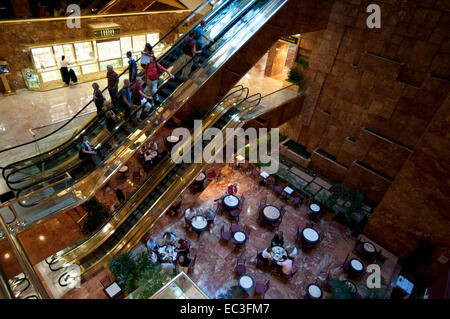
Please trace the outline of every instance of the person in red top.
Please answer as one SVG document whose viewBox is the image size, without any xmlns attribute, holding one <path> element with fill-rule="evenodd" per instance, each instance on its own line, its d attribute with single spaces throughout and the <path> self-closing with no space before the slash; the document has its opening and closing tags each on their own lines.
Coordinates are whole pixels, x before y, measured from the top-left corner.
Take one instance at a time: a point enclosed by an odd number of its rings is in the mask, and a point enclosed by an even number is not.
<svg viewBox="0 0 450 319">
<path fill-rule="evenodd" d="M 108 64 L 107 69 L 108 91 L 112 102 L 114 105 L 118 94 L 118 90 L 119 78 L 118 74 L 113 70 L 113 66 Z"/>
<path fill-rule="evenodd" d="M 193 38 L 195 32 L 191 31 L 188 35 L 183 42 L 183 55 L 181 59 L 181 64 L 186 66 L 183 69 L 181 77 L 183 81 L 187 80 L 190 74 L 193 62 L 194 58 L 193 60 L 194 55 L 198 54 L 203 52 L 200 50 L 196 51 L 195 48 L 195 42 Z"/>
<path fill-rule="evenodd" d="M 154 98 L 155 101 L 158 101 L 158 97 L 159 96 L 155 95 L 157 91 L 159 82 L 159 75 L 163 73 L 167 73 L 173 80 L 174 76 L 173 74 L 172 74 L 157 62 L 156 62 L 154 57 L 150 57 L 150 61 L 147 65 L 146 68 L 147 84 L 146 93 Z"/>
<path fill-rule="evenodd" d="M 235 182 L 234 184 L 228 186 L 227 191 L 227 195 L 235 195 L 237 192 L 237 187 L 238 183 Z"/>
<path fill-rule="evenodd" d="M 142 87 L 143 83 L 144 83 L 141 77 L 136 77 L 136 82 L 134 86 L 135 94 L 136 98 L 140 101 L 140 106 L 145 106 L 136 113 L 136 115 L 139 119 L 142 113 L 142 109 L 147 113 L 151 109 L 152 105 L 148 102 L 148 100 L 152 101 L 153 99 L 152 97 L 147 95 L 144 93 L 144 89 Z"/>
</svg>

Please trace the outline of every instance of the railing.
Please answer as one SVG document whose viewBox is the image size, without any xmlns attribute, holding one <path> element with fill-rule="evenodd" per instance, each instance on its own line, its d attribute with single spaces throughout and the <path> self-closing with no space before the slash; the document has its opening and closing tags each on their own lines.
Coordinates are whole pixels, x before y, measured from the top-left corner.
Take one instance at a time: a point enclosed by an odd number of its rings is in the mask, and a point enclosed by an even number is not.
<svg viewBox="0 0 450 319">
<path fill-rule="evenodd" d="M 72 119 L 66 122 L 62 125 L 52 132 L 28 142 L 0 150 L 0 163 L 4 166 L 0 168 L 4 169 L 7 164 L 32 156 L 36 153 L 36 150 L 41 153 L 45 152 L 49 149 L 43 149 L 37 145 L 38 142 L 49 147 L 56 147 L 58 146 L 51 142 L 44 142 L 43 140 L 48 138 L 67 127 L 85 111 L 94 100 L 91 100 L 75 114 Z M 212 7 L 211 3 L 217 2 L 213 0 L 208 0 L 204 2 L 188 16 L 177 24 L 174 28 L 165 35 L 154 45 L 155 51 L 160 51 L 156 49 L 163 47 L 163 49 L 158 57 L 163 56 L 166 52 L 170 50 L 170 46 L 177 41 L 180 37 L 184 35 L 186 30 L 199 23 L 208 8 L 212 10 L 218 9 L 219 6 Z M 81 130 L 78 125 L 73 125 L 71 129 L 65 130 L 68 132 L 72 131 L 72 136 Z M 128 71 L 128 67 L 120 74 L 120 78 Z M 102 91 L 103 92 L 107 91 L 105 87 Z"/>
</svg>

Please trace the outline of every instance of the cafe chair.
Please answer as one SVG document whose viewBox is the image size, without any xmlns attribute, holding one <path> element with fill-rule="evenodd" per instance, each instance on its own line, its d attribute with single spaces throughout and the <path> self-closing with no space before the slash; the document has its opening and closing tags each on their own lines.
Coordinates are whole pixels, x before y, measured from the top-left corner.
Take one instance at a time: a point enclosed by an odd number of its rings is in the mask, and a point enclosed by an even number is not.
<svg viewBox="0 0 450 319">
<path fill-rule="evenodd" d="M 249 164 L 246 162 L 245 162 L 241 164 L 240 165 L 239 167 L 244 171 L 248 171 L 249 169 Z"/>
<path fill-rule="evenodd" d="M 141 178 L 139 171 L 134 171 L 132 177 L 133 175 L 133 182 L 140 182 Z"/>
<path fill-rule="evenodd" d="M 260 212 L 262 213 L 262 209 L 263 210 L 266 205 L 267 207 L 266 201 L 267 203 L 267 197 L 263 197 L 260 201 L 259 206 L 259 208 L 258 206 Z"/>
<path fill-rule="evenodd" d="M 277 196 L 280 197 L 282 195 L 283 191 L 283 187 L 278 185 L 274 187 L 274 191 Z"/>
<path fill-rule="evenodd" d="M 266 180 L 266 185 L 269 187 L 273 188 L 274 187 L 276 183 L 274 178 L 275 177 L 271 176 Z"/>
<path fill-rule="evenodd" d="M 241 229 L 239 225 L 237 224 L 232 224 L 230 228 L 230 233 L 232 233 L 233 235 L 233 233 L 241 231 Z"/>
<path fill-rule="evenodd" d="M 257 169 L 253 169 L 252 172 L 252 177 L 256 179 L 257 180 L 259 180 L 260 174 L 260 173 Z"/>
<path fill-rule="evenodd" d="M 301 198 L 299 197 L 293 197 L 291 200 L 291 204 L 292 204 L 294 208 L 296 208 L 300 207 L 300 206 L 302 202 Z"/>
<path fill-rule="evenodd" d="M 245 274 L 247 269 L 245 265 L 246 259 L 244 256 L 240 256 L 237 258 L 236 265 L 234 271 L 238 276 Z"/>
<path fill-rule="evenodd" d="M 192 274 L 194 270 L 195 265 L 197 256 L 197 255 L 196 253 L 193 259 L 191 259 L 191 261 L 188 267 L 188 274 Z"/>
<path fill-rule="evenodd" d="M 191 228 L 191 219 L 184 217 L 185 227 L 186 228 Z"/>
<path fill-rule="evenodd" d="M 217 202 L 216 213 L 217 216 L 219 214 L 222 215 L 224 210 L 225 210 L 225 206 L 222 200 L 221 200 Z"/>
<path fill-rule="evenodd" d="M 239 223 L 239 219 L 240 213 L 241 211 L 239 209 L 235 209 L 231 211 L 230 212 L 230 216 L 232 217 L 232 221 L 237 223 L 238 221 Z"/>
<path fill-rule="evenodd" d="M 225 226 L 226 225 L 222 225 L 221 230 L 221 235 L 220 239 L 227 242 L 231 239 L 231 233 L 224 230 Z"/>
<path fill-rule="evenodd" d="M 351 279 L 360 280 L 364 274 L 365 272 L 364 268 L 363 271 L 359 272 L 360 273 L 353 271 L 353 270 L 350 265 L 351 258 L 350 260 L 349 257 L 350 256 L 348 253 L 342 267 L 344 271 L 347 275 L 349 279 Z"/>
<path fill-rule="evenodd" d="M 268 280 L 265 284 L 260 282 L 256 282 L 255 285 L 255 289 L 254 293 L 258 295 L 261 295 L 262 299 L 264 299 L 265 294 L 268 290 L 270 287 L 270 280 Z"/>
<path fill-rule="evenodd" d="M 246 224 L 244 224 L 243 228 L 244 233 L 246 233 L 247 237 L 251 237 L 250 236 L 252 229 L 251 227 Z"/>
</svg>

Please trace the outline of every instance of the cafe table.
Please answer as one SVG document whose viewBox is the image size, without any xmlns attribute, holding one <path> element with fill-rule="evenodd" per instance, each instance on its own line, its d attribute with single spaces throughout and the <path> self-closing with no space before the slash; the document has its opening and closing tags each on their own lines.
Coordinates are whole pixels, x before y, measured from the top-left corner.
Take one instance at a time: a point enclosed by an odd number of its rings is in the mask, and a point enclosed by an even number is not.
<svg viewBox="0 0 450 319">
<path fill-rule="evenodd" d="M 268 172 L 262 171 L 260 174 L 260 176 L 264 179 L 268 179 L 266 178 L 270 177 L 270 174 L 266 173 Z"/>
<path fill-rule="evenodd" d="M 127 173 L 129 169 L 128 166 L 124 165 L 119 169 L 119 172 L 123 175 L 124 179 L 126 177 L 126 173 Z"/>
<path fill-rule="evenodd" d="M 291 195 L 292 195 L 294 191 L 291 187 L 287 186 L 283 189 L 283 192 L 290 196 Z"/>
<path fill-rule="evenodd" d="M 201 215 L 196 215 L 198 216 L 194 216 L 191 220 L 191 226 L 193 229 L 194 230 L 198 232 L 204 231 L 207 227 L 208 223 L 206 218 L 205 217 Z"/>
<path fill-rule="evenodd" d="M 228 195 L 224 197 L 223 202 L 225 206 L 229 209 L 233 209 L 239 206 L 239 200 L 236 196 L 232 195 Z"/>
<path fill-rule="evenodd" d="M 320 206 L 316 204 L 311 204 L 310 207 L 310 211 L 313 213 L 319 213 L 320 211 Z"/>
<path fill-rule="evenodd" d="M 119 285 L 117 281 L 115 281 L 103 289 L 104 293 L 110 298 L 113 299 L 118 297 L 123 294 L 121 293 L 123 292 Z"/>
<path fill-rule="evenodd" d="M 254 286 L 254 279 L 250 275 L 244 274 L 238 280 L 238 284 L 244 291 L 248 291 L 252 289 Z"/>
<path fill-rule="evenodd" d="M 307 227 L 303 229 L 302 234 L 303 239 L 310 243 L 317 243 L 319 240 L 319 235 L 317 231 L 312 228 L 308 227 Z"/>
<path fill-rule="evenodd" d="M 311 284 L 307 286 L 307 294 L 310 299 L 321 299 L 323 294 L 322 290 L 318 285 L 314 284 Z"/>
<path fill-rule="evenodd" d="M 281 217 L 281 213 L 279 209 L 277 207 L 270 205 L 268 205 L 264 207 L 262 212 L 263 216 L 267 221 L 272 222 L 276 221 Z"/>
<path fill-rule="evenodd" d="M 364 252 L 368 254 L 369 255 L 371 255 L 375 253 L 376 251 L 376 249 L 374 245 L 368 242 L 364 242 L 366 243 L 363 243 L 363 248 Z"/>
<path fill-rule="evenodd" d="M 240 244 L 244 244 L 246 242 L 247 238 L 247 234 L 241 231 L 240 231 L 233 233 L 233 238 L 235 242 L 235 243 Z"/>
<path fill-rule="evenodd" d="M 363 272 L 364 268 L 364 267 L 363 263 L 359 260 L 355 258 L 354 258 L 350 260 L 350 267 L 354 272 L 359 273 Z"/>
<path fill-rule="evenodd" d="M 284 248 L 280 246 L 274 246 L 273 245 L 271 254 L 273 261 L 277 262 L 282 259 L 286 258 L 288 254 Z"/>
<path fill-rule="evenodd" d="M 165 260 L 169 258 L 171 258 L 173 262 L 177 260 L 178 254 L 175 249 L 174 246 L 170 245 L 166 245 L 158 248 L 158 256 L 159 256 L 161 260 Z"/>
<path fill-rule="evenodd" d="M 206 175 L 202 172 L 196 177 L 195 181 L 200 182 L 202 182 L 206 177 Z"/>
</svg>

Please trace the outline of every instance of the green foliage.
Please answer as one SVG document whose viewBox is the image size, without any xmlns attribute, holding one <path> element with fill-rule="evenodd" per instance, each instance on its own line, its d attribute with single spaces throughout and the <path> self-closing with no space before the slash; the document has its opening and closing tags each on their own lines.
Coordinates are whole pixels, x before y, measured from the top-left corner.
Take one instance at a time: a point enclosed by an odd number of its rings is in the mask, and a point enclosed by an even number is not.
<svg viewBox="0 0 450 319">
<path fill-rule="evenodd" d="M 353 291 L 352 286 L 348 284 L 348 281 L 346 280 L 327 279 L 326 283 L 328 290 L 332 292 L 331 293 L 328 297 L 328 299 L 353 299 L 355 295 L 355 291 Z"/>
<path fill-rule="evenodd" d="M 138 293 L 135 298 L 138 299 L 148 299 L 152 296 L 173 278 L 173 270 L 163 269 L 159 263 L 145 263 L 145 267 L 140 273 L 140 277 L 138 283 L 140 289 Z"/>
<path fill-rule="evenodd" d="M 295 60 L 296 63 L 305 67 L 305 68 L 309 67 L 309 62 L 299 58 Z"/>
<path fill-rule="evenodd" d="M 147 299 L 149 298 L 160 289 L 173 277 L 173 273 L 171 270 L 163 269 L 159 263 L 153 263 L 145 252 L 137 256 L 136 261 L 130 253 L 124 253 L 111 260 L 108 266 L 110 271 L 118 280 L 120 285 L 124 285 L 127 292 L 130 293 L 140 287 L 139 291 L 136 295 L 131 297 L 137 299 Z"/>
<path fill-rule="evenodd" d="M 304 79 L 304 75 L 298 70 L 294 68 L 292 68 L 289 74 L 288 81 L 296 84 L 300 82 Z"/>
<path fill-rule="evenodd" d="M 325 192 L 320 192 L 315 198 L 318 202 L 327 207 L 330 209 L 334 209 L 333 208 L 336 203 L 337 199 L 336 195 L 332 193 L 327 197 L 325 194 Z"/>
<path fill-rule="evenodd" d="M 242 299 L 243 297 L 243 291 L 241 287 L 237 286 L 231 286 L 227 291 L 217 296 L 217 299 Z"/>
<path fill-rule="evenodd" d="M 88 235 L 97 230 L 98 230 L 101 225 L 109 218 L 109 214 L 107 208 L 94 197 L 87 202 L 83 206 L 86 211 L 87 211 L 87 215 L 82 227 L 81 231 L 84 235 Z"/>
<path fill-rule="evenodd" d="M 118 280 L 119 284 L 124 285 L 127 292 L 129 293 L 137 288 L 137 279 L 139 272 L 138 266 L 132 257 L 131 253 L 125 253 L 119 255 L 111 260 L 108 267 L 111 272 Z"/>
<path fill-rule="evenodd" d="M 363 295 L 365 299 L 386 299 L 386 295 L 388 287 L 388 286 L 384 278 L 385 277 L 381 277 L 381 283 L 380 288 L 368 288 L 367 285 L 363 285 L 359 288 L 361 292 L 361 295 Z"/>
</svg>

